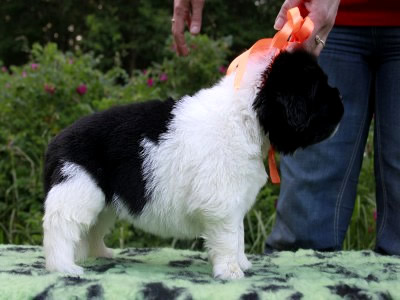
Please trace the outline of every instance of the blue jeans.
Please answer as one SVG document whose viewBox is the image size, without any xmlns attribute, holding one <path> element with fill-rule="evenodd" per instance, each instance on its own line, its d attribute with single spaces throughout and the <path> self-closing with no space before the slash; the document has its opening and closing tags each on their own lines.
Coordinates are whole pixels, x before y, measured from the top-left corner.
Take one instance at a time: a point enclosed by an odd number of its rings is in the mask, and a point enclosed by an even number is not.
<svg viewBox="0 0 400 300">
<path fill-rule="evenodd" d="M 320 56 L 320 64 L 328 75 L 330 84 L 339 88 L 343 97 L 345 112 L 338 131 L 334 137 L 321 143 L 297 152 L 292 156 L 281 157 L 281 189 L 277 207 L 277 220 L 267 241 L 267 247 L 284 250 L 306 248 L 321 250 L 337 250 L 341 249 L 353 210 L 356 196 L 356 189 L 365 147 L 372 118 L 375 114 L 374 143 L 374 163 L 376 183 L 377 218 L 376 249 L 381 252 L 400 255 L 400 27 L 335 27 L 330 34 L 325 47 Z"/>
</svg>

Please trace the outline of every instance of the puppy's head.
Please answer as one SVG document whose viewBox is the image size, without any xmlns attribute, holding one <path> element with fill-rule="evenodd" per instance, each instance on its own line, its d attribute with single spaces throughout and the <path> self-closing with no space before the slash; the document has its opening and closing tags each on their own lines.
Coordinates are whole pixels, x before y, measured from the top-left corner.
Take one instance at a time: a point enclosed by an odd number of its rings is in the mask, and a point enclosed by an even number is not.
<svg viewBox="0 0 400 300">
<path fill-rule="evenodd" d="M 276 57 L 263 75 L 262 84 L 253 105 L 260 123 L 266 134 L 268 134 L 271 145 L 278 151 L 284 154 L 290 154 L 299 148 L 303 148 L 321 141 L 332 135 L 337 127 L 342 117 L 344 110 L 339 90 L 328 85 L 327 77 L 318 64 L 314 56 L 302 50 L 296 50 L 292 52 L 283 52 Z"/>
</svg>

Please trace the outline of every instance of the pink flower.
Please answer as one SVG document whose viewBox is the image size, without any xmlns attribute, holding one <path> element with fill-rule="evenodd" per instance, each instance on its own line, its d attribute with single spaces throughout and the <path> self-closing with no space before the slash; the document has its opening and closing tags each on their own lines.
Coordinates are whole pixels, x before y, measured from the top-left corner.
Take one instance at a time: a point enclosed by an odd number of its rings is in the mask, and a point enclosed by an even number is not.
<svg viewBox="0 0 400 300">
<path fill-rule="evenodd" d="M 145 69 L 142 71 L 143 75 L 146 75 L 147 74 L 147 70 Z"/>
<path fill-rule="evenodd" d="M 87 92 L 87 86 L 85 84 L 81 84 L 76 88 L 76 92 L 80 95 L 82 96 L 83 95 Z"/>
<path fill-rule="evenodd" d="M 53 95 L 55 93 L 56 89 L 54 85 L 50 84 L 46 84 L 48 83 L 44 84 L 44 88 L 45 92 L 46 92 L 51 95 Z"/>
<path fill-rule="evenodd" d="M 35 63 L 32 63 L 31 66 L 32 71 L 33 70 L 37 70 L 39 68 L 39 64 Z"/>
<path fill-rule="evenodd" d="M 153 79 L 150 77 L 147 81 L 147 85 L 150 87 L 152 87 L 154 83 Z"/>
<path fill-rule="evenodd" d="M 69 59 L 68 62 L 68 64 L 73 64 L 74 63 L 73 59 Z"/>
<path fill-rule="evenodd" d="M 21 75 L 23 78 L 27 77 L 27 75 L 26 71 L 23 71 Z"/>
<path fill-rule="evenodd" d="M 373 217 L 376 222 L 377 219 L 377 212 L 375 209 L 373 212 Z"/>
<path fill-rule="evenodd" d="M 9 71 L 8 70 L 7 67 L 4 66 L 0 69 L 3 70 L 1 71 L 5 73 Z"/>
<path fill-rule="evenodd" d="M 160 79 L 159 77 L 160 82 L 164 82 L 168 80 L 168 77 L 166 73 L 163 73 L 160 75 Z"/>
<path fill-rule="evenodd" d="M 225 74 L 227 70 L 228 69 L 224 66 L 222 64 L 219 68 L 219 72 L 223 74 Z"/>
</svg>

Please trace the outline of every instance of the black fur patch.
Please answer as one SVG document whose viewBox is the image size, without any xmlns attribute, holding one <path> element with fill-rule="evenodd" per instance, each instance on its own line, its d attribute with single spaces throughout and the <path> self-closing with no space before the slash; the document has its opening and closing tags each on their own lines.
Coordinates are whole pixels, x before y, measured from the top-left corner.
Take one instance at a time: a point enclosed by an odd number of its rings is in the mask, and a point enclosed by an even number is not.
<svg viewBox="0 0 400 300">
<path fill-rule="evenodd" d="M 33 300 L 42 300 L 51 299 L 51 293 L 50 293 L 52 289 L 53 289 L 56 284 L 51 284 L 44 290 L 35 296 L 34 295 Z"/>
<path fill-rule="evenodd" d="M 268 133 L 271 144 L 280 152 L 284 154 L 289 154 L 300 148 L 304 148 L 328 138 L 334 131 L 342 117 L 344 109 L 338 89 L 328 86 L 327 77 L 318 64 L 314 56 L 302 50 L 297 50 L 291 53 L 285 51 L 278 55 L 265 73 L 263 83 L 253 105 L 263 130 Z"/>
<path fill-rule="evenodd" d="M 168 278 L 171 280 L 186 280 L 196 284 L 210 284 L 212 281 L 209 274 L 202 274 L 198 272 L 194 272 L 186 270 L 182 271 L 176 272 L 172 272 L 168 273 Z"/>
<path fill-rule="evenodd" d="M 189 267 L 192 263 L 192 261 L 190 260 L 182 260 L 180 261 L 170 261 L 168 265 L 172 267 L 185 268 Z"/>
<path fill-rule="evenodd" d="M 147 102 L 120 106 L 82 118 L 64 130 L 52 140 L 48 148 L 45 163 L 44 178 L 45 194 L 54 185 L 65 180 L 60 171 L 64 162 L 74 163 L 84 168 L 93 178 L 106 196 L 106 202 L 110 203 L 114 195 L 118 196 L 133 214 L 139 214 L 145 205 L 145 181 L 142 174 L 142 163 L 140 142 L 145 138 L 157 143 L 161 134 L 166 132 L 168 123 L 171 119 L 171 112 L 175 104 L 175 100 L 169 99 L 165 101 L 154 100 Z"/>
<path fill-rule="evenodd" d="M 379 280 L 375 275 L 371 274 L 370 274 L 364 279 L 368 282 L 372 281 L 376 282 L 379 282 Z"/>
<path fill-rule="evenodd" d="M 67 276 L 62 278 L 66 286 L 70 286 L 83 285 L 93 281 L 93 280 L 88 279 L 79 277 L 69 276 Z"/>
<path fill-rule="evenodd" d="M 14 274 L 19 275 L 23 275 L 32 276 L 32 271 L 28 269 L 13 269 L 15 270 L 6 271 L 6 273 Z M 2 270 L 1 272 L 3 272 Z"/>
<path fill-rule="evenodd" d="M 144 299 L 150 299 L 154 300 L 161 299 L 159 300 L 166 299 L 175 299 L 185 291 L 185 289 L 183 288 L 178 288 L 174 287 L 170 288 L 164 285 L 163 283 L 159 282 L 155 282 L 153 283 L 147 283 L 144 288 L 142 292 L 143 292 Z"/>
<path fill-rule="evenodd" d="M 288 297 L 289 300 L 298 300 L 302 299 L 304 295 L 300 292 L 297 292 L 293 294 Z"/>
<path fill-rule="evenodd" d="M 285 286 L 281 285 L 270 284 L 270 285 L 258 287 L 262 290 L 265 291 L 270 291 L 275 292 L 282 289 L 290 289 L 290 287 L 289 286 Z"/>
<path fill-rule="evenodd" d="M 94 265 L 86 268 L 92 272 L 100 273 L 104 273 L 113 268 L 116 267 L 116 262 L 113 262 L 109 263 L 105 263 L 97 265 Z"/>
<path fill-rule="evenodd" d="M 256 300 L 260 299 L 257 293 L 253 291 L 251 292 L 250 292 L 246 294 L 241 295 L 240 300 Z"/>
<path fill-rule="evenodd" d="M 87 299 L 99 299 L 103 298 L 103 290 L 102 286 L 98 284 L 96 284 L 89 286 L 87 289 Z"/>
<path fill-rule="evenodd" d="M 329 289 L 336 294 L 344 298 L 349 299 L 354 299 L 367 300 L 371 299 L 371 297 L 365 294 L 365 292 L 361 289 L 355 286 L 350 286 L 346 284 L 337 284 L 339 285 L 332 286 L 328 286 Z"/>
</svg>

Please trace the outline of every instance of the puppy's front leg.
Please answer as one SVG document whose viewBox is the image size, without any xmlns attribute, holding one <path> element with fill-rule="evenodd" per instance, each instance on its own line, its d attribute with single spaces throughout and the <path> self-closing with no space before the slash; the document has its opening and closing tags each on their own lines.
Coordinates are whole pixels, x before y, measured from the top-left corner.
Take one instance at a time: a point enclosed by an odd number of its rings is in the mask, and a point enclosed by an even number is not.
<svg viewBox="0 0 400 300">
<path fill-rule="evenodd" d="M 225 224 L 223 225 L 215 225 L 215 227 L 208 229 L 204 235 L 206 242 L 205 244 L 208 250 L 209 259 L 213 266 L 213 274 L 215 278 L 226 279 L 224 280 L 238 279 L 244 277 L 244 274 L 240 267 L 238 262 L 239 240 L 239 228 L 238 224 Z"/>
<path fill-rule="evenodd" d="M 244 225 L 243 221 L 242 221 L 239 226 L 239 237 L 238 244 L 239 242 L 238 251 L 238 261 L 239 265 L 243 271 L 245 271 L 251 268 L 252 266 L 251 262 L 248 260 L 245 254 L 245 250 L 244 231 Z"/>
</svg>

